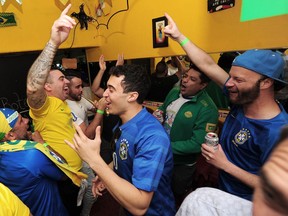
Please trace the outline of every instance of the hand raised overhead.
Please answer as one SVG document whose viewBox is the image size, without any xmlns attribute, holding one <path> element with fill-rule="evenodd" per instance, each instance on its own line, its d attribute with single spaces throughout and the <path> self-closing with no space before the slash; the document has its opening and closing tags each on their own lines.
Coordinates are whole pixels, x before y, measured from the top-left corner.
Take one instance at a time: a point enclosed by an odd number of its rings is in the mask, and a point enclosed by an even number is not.
<svg viewBox="0 0 288 216">
<path fill-rule="evenodd" d="M 181 35 L 181 33 L 178 28 L 176 24 L 172 18 L 166 13 L 165 12 L 165 16 L 168 20 L 168 24 L 169 25 L 165 26 L 164 31 L 165 34 L 175 40 L 179 39 L 179 38 Z"/>
<path fill-rule="evenodd" d="M 75 20 L 69 16 L 67 14 L 71 7 L 71 4 L 69 4 L 62 12 L 60 16 L 54 23 L 51 30 L 51 34 L 49 42 L 54 45 L 58 47 L 68 38 L 70 31 L 76 24 Z"/>
</svg>

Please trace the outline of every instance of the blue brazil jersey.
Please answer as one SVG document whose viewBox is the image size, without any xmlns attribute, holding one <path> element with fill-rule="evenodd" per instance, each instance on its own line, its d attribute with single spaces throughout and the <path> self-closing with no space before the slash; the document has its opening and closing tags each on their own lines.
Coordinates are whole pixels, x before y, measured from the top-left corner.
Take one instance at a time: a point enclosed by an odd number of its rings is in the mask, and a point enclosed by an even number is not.
<svg viewBox="0 0 288 216">
<path fill-rule="evenodd" d="M 262 120 L 256 119 L 251 119 L 244 116 L 242 107 L 237 106 L 233 107 L 226 119 L 221 135 L 220 143 L 229 161 L 250 173 L 258 175 L 260 169 L 267 159 L 279 138 L 281 129 L 286 124 L 288 124 L 288 116 L 280 103 L 281 113 L 271 119 Z M 251 201 L 253 190 L 232 176 L 221 170 L 219 182 L 220 189 L 249 200 Z"/>
<path fill-rule="evenodd" d="M 34 216 L 50 216 L 54 215 L 61 216 L 69 215 L 62 203 L 58 190 L 57 181 L 65 176 L 63 172 L 47 157 L 40 151 L 36 149 L 28 149 L 14 152 L 0 152 L 0 182 L 8 187 L 30 208 L 31 212 Z"/>
<path fill-rule="evenodd" d="M 147 111 L 145 107 L 136 116 L 126 123 L 120 126 L 121 131 L 121 135 L 117 141 L 116 148 L 117 159 L 115 163 L 114 169 L 117 174 L 131 183 L 139 189 L 154 193 L 153 197 L 146 215 L 161 215 L 170 216 L 175 215 L 175 207 L 173 194 L 171 188 L 171 180 L 173 165 L 173 160 L 172 151 L 168 135 L 158 120 Z"/>
</svg>

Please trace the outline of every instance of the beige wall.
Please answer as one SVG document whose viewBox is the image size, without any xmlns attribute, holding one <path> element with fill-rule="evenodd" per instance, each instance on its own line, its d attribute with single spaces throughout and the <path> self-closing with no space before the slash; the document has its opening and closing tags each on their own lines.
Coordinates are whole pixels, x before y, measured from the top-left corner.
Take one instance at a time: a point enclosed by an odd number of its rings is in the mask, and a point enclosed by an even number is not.
<svg viewBox="0 0 288 216">
<path fill-rule="evenodd" d="M 124 53 L 126 59 L 180 55 L 184 54 L 180 46 L 173 41 L 169 40 L 169 47 L 153 49 L 152 42 L 152 19 L 158 17 L 163 16 L 166 11 L 174 18 L 182 32 L 192 40 L 199 46 L 209 53 L 216 53 L 224 51 L 243 50 L 253 48 L 263 48 L 288 47 L 288 15 L 275 17 L 240 23 L 241 0 L 236 1 L 236 5 L 234 8 L 210 14 L 207 11 L 207 0 L 183 0 L 179 1 L 171 0 L 129 0 L 129 11 L 120 13 L 111 19 L 108 30 L 103 26 L 96 30 L 96 23 L 90 24 L 88 31 L 79 29 L 79 25 L 76 29 L 73 47 L 96 47 L 87 51 L 88 61 L 98 61 L 99 56 L 103 53 L 108 61 L 116 59 L 118 53 Z M 22 7 L 17 4 L 15 0 L 6 0 L 6 4 L 0 7 L 0 12 L 14 12 L 17 22 L 17 26 L 13 27 L 0 28 L 0 53 L 19 52 L 26 51 L 41 50 L 44 46 L 49 37 L 50 28 L 54 20 L 57 18 L 64 7 L 59 0 L 48 0 L 42 1 L 30 0 L 23 0 Z M 95 17 L 94 12 L 98 0 L 70 0 L 73 7 L 71 11 L 79 12 L 79 5 L 84 2 L 86 13 Z M 111 14 L 118 10 L 126 8 L 126 0 L 112 0 L 113 4 L 113 8 Z M 61 48 L 69 48 L 72 43 L 73 31 L 66 43 L 61 46 Z M 97 21 L 105 23 L 109 17 L 100 17 Z"/>
</svg>

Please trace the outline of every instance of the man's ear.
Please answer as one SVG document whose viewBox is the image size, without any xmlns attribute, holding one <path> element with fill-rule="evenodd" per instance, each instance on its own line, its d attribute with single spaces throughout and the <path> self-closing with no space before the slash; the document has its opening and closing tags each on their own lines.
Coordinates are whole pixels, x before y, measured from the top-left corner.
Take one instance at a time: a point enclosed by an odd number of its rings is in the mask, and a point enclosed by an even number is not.
<svg viewBox="0 0 288 216">
<path fill-rule="evenodd" d="M 51 87 L 50 83 L 47 83 L 47 81 L 44 85 L 44 89 L 49 92 L 50 90 L 51 92 Z"/>
<path fill-rule="evenodd" d="M 5 135 L 5 139 L 8 140 L 16 140 L 16 133 L 11 131 L 6 134 Z"/>
<path fill-rule="evenodd" d="M 266 89 L 271 87 L 273 85 L 274 81 L 274 80 L 270 78 L 265 78 L 267 79 L 262 80 L 260 84 L 260 88 L 262 89 Z"/>
<path fill-rule="evenodd" d="M 202 82 L 201 85 L 201 90 L 202 90 L 207 87 L 208 83 L 206 82 Z"/>
<path fill-rule="evenodd" d="M 128 101 L 129 102 L 131 102 L 136 101 L 139 95 L 138 92 L 131 92 L 130 94 L 129 92 Z"/>
</svg>

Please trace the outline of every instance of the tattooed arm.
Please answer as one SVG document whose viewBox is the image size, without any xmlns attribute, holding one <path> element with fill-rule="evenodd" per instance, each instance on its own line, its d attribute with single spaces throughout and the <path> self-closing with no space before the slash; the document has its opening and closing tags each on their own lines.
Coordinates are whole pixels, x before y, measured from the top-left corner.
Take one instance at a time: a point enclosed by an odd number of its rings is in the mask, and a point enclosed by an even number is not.
<svg viewBox="0 0 288 216">
<path fill-rule="evenodd" d="M 67 15 L 68 12 L 71 7 L 70 3 L 64 10 L 61 15 L 54 23 L 51 30 L 51 34 L 49 42 L 46 45 L 44 49 L 39 56 L 35 61 L 31 67 L 28 73 L 27 80 L 27 99 L 30 107 L 37 109 L 41 107 L 44 103 L 47 96 L 44 87 L 54 58 L 58 48 L 64 41 L 68 38 L 70 30 L 74 27 L 76 23 L 72 18 Z"/>
<path fill-rule="evenodd" d="M 27 80 L 27 99 L 30 107 L 36 109 L 40 108 L 44 103 L 46 99 L 47 96 L 45 91 L 44 88 L 51 66 L 53 59 L 57 50 L 57 47 L 48 42 L 46 46 L 39 56 L 33 64 L 28 73 Z"/>
</svg>

